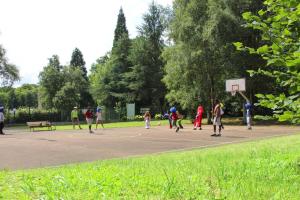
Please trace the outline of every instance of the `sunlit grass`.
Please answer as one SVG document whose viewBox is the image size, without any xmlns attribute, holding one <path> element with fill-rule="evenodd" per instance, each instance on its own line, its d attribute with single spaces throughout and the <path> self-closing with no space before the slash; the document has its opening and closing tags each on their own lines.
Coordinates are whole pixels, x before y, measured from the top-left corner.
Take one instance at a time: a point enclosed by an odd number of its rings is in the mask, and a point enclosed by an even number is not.
<svg viewBox="0 0 300 200">
<path fill-rule="evenodd" d="M 10 172 L 6 171 L 0 172 L 0 198 L 7 199 L 299 199 L 300 195 L 300 135 L 272 139 L 205 149 L 173 153 L 168 153 L 135 158 L 117 159 L 72 165 L 54 168 L 48 168 Z"/>
</svg>

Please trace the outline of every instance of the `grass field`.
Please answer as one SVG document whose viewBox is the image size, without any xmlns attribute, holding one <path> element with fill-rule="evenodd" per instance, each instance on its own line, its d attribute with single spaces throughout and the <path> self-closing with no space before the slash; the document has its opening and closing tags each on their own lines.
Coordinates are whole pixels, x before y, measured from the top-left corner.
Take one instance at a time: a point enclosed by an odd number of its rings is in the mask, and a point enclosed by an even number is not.
<svg viewBox="0 0 300 200">
<path fill-rule="evenodd" d="M 300 135 L 291 136 L 259 141 L 191 151 L 169 153 L 133 158 L 109 160 L 50 168 L 20 171 L 0 171 L 0 199 L 299 199 L 300 195 Z"/>
<path fill-rule="evenodd" d="M 120 128 L 137 127 L 141 127 L 145 126 L 145 122 L 143 121 L 128 121 L 126 122 L 117 122 L 105 123 L 104 126 L 106 128 Z M 160 120 L 158 121 L 153 121 L 151 122 L 151 126 L 156 126 L 161 125 L 166 126 L 169 124 L 168 120 Z M 56 125 L 56 129 L 59 130 L 72 130 L 73 128 L 74 127 L 70 124 L 66 125 L 61 124 L 63 125 Z M 28 127 L 24 125 L 21 125 L 17 126 L 10 126 L 9 129 L 28 129 Z M 84 129 L 88 129 L 88 126 L 85 122 L 81 123 L 81 127 Z M 182 124 L 191 124 L 191 121 L 189 120 L 183 120 Z M 47 130 L 47 128 L 39 128 L 35 130 Z M 95 123 L 94 125 L 93 123 L 92 128 L 95 129 L 96 127 Z M 99 123 L 98 127 L 100 130 L 102 128 L 100 124 Z M 76 124 L 76 129 L 79 129 L 77 125 Z"/>
</svg>

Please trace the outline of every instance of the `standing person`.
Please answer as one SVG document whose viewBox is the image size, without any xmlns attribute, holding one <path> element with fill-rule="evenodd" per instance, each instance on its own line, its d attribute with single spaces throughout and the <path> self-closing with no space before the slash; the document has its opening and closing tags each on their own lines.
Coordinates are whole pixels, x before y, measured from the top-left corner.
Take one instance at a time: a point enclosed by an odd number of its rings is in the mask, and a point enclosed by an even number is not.
<svg viewBox="0 0 300 200">
<path fill-rule="evenodd" d="M 0 106 L 0 133 L 1 135 L 5 135 L 4 131 L 3 133 L 4 123 L 4 107 L 2 106 Z"/>
<path fill-rule="evenodd" d="M 96 114 L 96 118 L 97 116 L 96 121 L 96 129 L 97 131 L 98 123 L 102 124 L 101 125 L 103 129 L 104 127 L 104 126 L 102 118 L 102 109 L 99 107 L 97 107 Z"/>
<path fill-rule="evenodd" d="M 213 121 L 214 134 L 210 135 L 213 136 L 221 136 L 221 108 L 219 100 L 216 100 L 216 101 L 213 111 L 214 120 Z M 220 133 L 216 134 L 216 126 L 220 127 L 219 128 L 219 132 Z"/>
<path fill-rule="evenodd" d="M 93 121 L 93 115 L 92 111 L 90 107 L 89 106 L 85 114 L 86 120 L 89 127 L 89 133 L 93 133 L 92 129 L 91 129 Z"/>
<path fill-rule="evenodd" d="M 251 130 L 252 129 L 251 124 L 251 108 L 252 106 L 250 102 L 248 102 L 245 104 L 246 112 L 246 118 L 247 126 L 248 130 Z"/>
<path fill-rule="evenodd" d="M 224 104 L 220 102 L 220 116 L 221 128 L 224 129 L 224 127 L 222 123 L 222 118 L 224 114 L 224 108 L 225 110 Z"/>
<path fill-rule="evenodd" d="M 199 130 L 202 130 L 202 118 L 204 111 L 203 107 L 201 106 L 203 105 L 199 105 L 197 109 L 197 114 L 195 118 L 194 124 L 194 128 L 192 129 L 196 130 L 199 126 Z"/>
<path fill-rule="evenodd" d="M 151 115 L 149 111 L 147 111 L 144 115 L 145 124 L 145 128 L 148 129 L 150 128 Z"/>
<path fill-rule="evenodd" d="M 73 110 L 71 112 L 71 118 L 73 126 L 73 129 L 75 129 L 75 123 L 77 123 L 77 125 L 78 125 L 80 129 L 82 129 L 80 125 L 79 119 L 78 108 L 75 106 Z"/>
</svg>

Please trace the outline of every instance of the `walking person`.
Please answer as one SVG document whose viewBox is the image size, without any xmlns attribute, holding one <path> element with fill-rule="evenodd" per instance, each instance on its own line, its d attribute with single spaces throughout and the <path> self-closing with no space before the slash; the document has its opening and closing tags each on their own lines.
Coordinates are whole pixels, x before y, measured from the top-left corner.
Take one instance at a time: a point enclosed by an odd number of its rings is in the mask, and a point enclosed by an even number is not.
<svg viewBox="0 0 300 200">
<path fill-rule="evenodd" d="M 210 136 L 221 136 L 221 131 L 222 127 L 221 120 L 221 108 L 219 100 L 216 100 L 216 101 L 213 111 L 213 117 L 214 115 L 213 123 L 214 133 Z M 216 130 L 217 125 L 219 127 L 219 131 L 217 135 Z"/>
<path fill-rule="evenodd" d="M 82 129 L 80 125 L 79 118 L 78 108 L 76 105 L 73 110 L 71 112 L 71 118 L 73 126 L 73 129 L 75 129 L 75 124 L 76 124 L 78 125 L 80 129 Z"/>
<path fill-rule="evenodd" d="M 86 119 L 89 129 L 89 133 L 93 133 L 92 129 L 93 117 L 93 113 L 90 107 L 89 106 L 85 114 Z"/>
<path fill-rule="evenodd" d="M 151 115 L 149 111 L 147 111 L 144 115 L 145 124 L 145 128 L 148 129 L 150 128 Z"/>
<path fill-rule="evenodd" d="M 174 107 L 173 106 L 170 110 L 171 113 L 172 127 L 176 128 L 176 132 L 180 131 L 179 130 L 179 127 L 177 125 L 178 116 L 176 112 L 176 108 Z"/>
<path fill-rule="evenodd" d="M 201 129 L 202 131 L 202 119 L 204 111 L 203 107 L 201 106 L 203 105 L 199 105 L 197 109 L 197 114 L 195 118 L 194 125 L 194 126 L 193 130 L 197 130 L 198 127 L 200 131 Z"/>
<path fill-rule="evenodd" d="M 1 135 L 5 135 L 4 131 L 3 133 L 4 123 L 4 118 L 5 120 L 4 115 L 4 107 L 2 106 L 0 106 L 0 133 Z"/>
<path fill-rule="evenodd" d="M 96 121 L 96 131 L 99 123 L 100 123 L 103 129 L 104 127 L 102 116 L 102 109 L 99 107 L 97 107 L 96 114 L 96 118 L 97 116 Z"/>
</svg>

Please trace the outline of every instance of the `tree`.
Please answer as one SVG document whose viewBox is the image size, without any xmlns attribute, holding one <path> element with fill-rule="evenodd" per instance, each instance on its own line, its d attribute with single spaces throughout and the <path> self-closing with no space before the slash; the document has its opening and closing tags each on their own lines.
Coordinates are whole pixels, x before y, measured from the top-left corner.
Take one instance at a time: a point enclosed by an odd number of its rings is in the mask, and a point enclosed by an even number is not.
<svg viewBox="0 0 300 200">
<path fill-rule="evenodd" d="M 125 36 L 126 38 L 126 34 L 128 37 L 128 32 L 126 24 L 126 19 L 122 8 L 120 8 L 118 16 L 117 23 L 114 33 L 113 48 L 117 46 L 118 41 Z"/>
<path fill-rule="evenodd" d="M 59 56 L 57 55 L 53 55 L 52 57 L 48 59 L 49 61 L 49 65 L 50 65 L 56 68 L 58 72 L 59 71 L 62 70 L 62 66 L 60 65 Z"/>
<path fill-rule="evenodd" d="M 166 14 L 164 8 L 152 2 L 149 7 L 148 13 L 144 14 L 142 26 L 138 27 L 139 32 L 139 36 L 133 41 L 132 46 L 130 53 L 129 59 L 132 64 L 131 70 L 126 75 L 129 80 L 129 88 L 131 92 L 130 96 L 133 100 L 137 102 L 139 106 L 158 106 L 162 107 L 164 101 L 165 91 L 165 87 L 162 82 L 163 74 L 163 69 L 164 63 L 161 57 L 162 51 L 165 45 L 164 46 L 163 36 L 166 28 L 166 24 L 164 20 L 166 18 Z"/>
<path fill-rule="evenodd" d="M 53 99 L 57 93 L 63 85 L 64 81 L 64 78 L 62 74 L 60 69 L 56 66 L 58 65 L 53 65 L 53 61 L 50 57 L 49 59 L 49 63 L 48 64 L 39 75 L 40 92 L 42 97 L 40 100 L 42 105 L 44 107 L 49 109 L 54 107 L 53 103 Z M 59 63 L 58 57 L 56 57 L 58 62 L 55 63 Z M 54 59 L 55 55 L 51 57 Z"/>
<path fill-rule="evenodd" d="M 0 80 L 1 78 L 0 84 L 5 85 L 9 85 L 11 86 L 12 84 L 20 79 L 19 75 L 19 71 L 15 65 L 8 63 L 6 56 L 5 57 L 6 52 L 4 48 L 0 44 Z"/>
<path fill-rule="evenodd" d="M 83 78 L 87 81 L 87 84 L 89 84 L 88 80 L 87 71 L 85 66 L 85 62 L 83 58 L 83 56 L 81 52 L 78 48 L 75 48 L 72 54 L 72 57 L 70 63 L 71 67 L 76 69 L 77 68 L 81 70 Z M 88 86 L 85 90 L 82 90 L 80 95 L 81 97 L 79 103 L 81 107 L 85 107 L 89 105 L 93 104 L 92 96 L 91 95 L 88 90 Z"/>
<path fill-rule="evenodd" d="M 257 71 L 251 70 L 248 72 L 252 75 L 263 75 L 275 79 L 276 83 L 279 87 L 286 88 L 286 92 L 276 92 L 269 94 L 257 94 L 259 101 L 259 105 L 273 110 L 273 117 L 281 121 L 289 121 L 298 124 L 300 121 L 300 78 L 299 74 L 300 68 L 300 52 L 299 54 L 300 45 L 299 41 L 300 35 L 300 5 L 298 0 L 266 0 L 264 3 L 266 8 L 260 10 L 257 15 L 247 12 L 243 14 L 243 18 L 247 21 L 247 27 L 258 30 L 262 33 L 261 37 L 265 44 L 256 48 L 244 46 L 243 43 L 239 42 L 235 43 L 238 50 L 249 52 L 251 54 L 256 54 L 261 56 L 266 62 L 266 66 L 261 66 Z"/>
<path fill-rule="evenodd" d="M 129 51 L 131 44 L 126 26 L 126 22 L 124 14 L 122 8 L 121 8 L 119 12 L 117 24 L 115 31 L 115 36 L 114 38 L 112 51 L 109 63 L 109 68 L 107 72 L 107 75 L 104 80 L 106 84 L 106 88 L 109 95 L 110 105 L 113 106 L 120 101 L 122 105 L 126 102 L 128 91 L 127 84 L 128 86 L 128 81 L 124 75 L 127 71 L 128 72 L 131 65 L 128 59 Z"/>
<path fill-rule="evenodd" d="M 38 85 L 32 84 L 23 84 L 23 85 L 17 88 L 15 88 L 15 93 L 17 101 L 17 105 L 14 106 L 16 107 L 33 107 L 37 108 L 38 106 Z"/>
<path fill-rule="evenodd" d="M 97 58 L 97 63 L 93 64 L 91 73 L 89 77 L 90 83 L 90 92 L 92 95 L 95 102 L 99 105 L 113 106 L 111 99 L 112 96 L 109 93 L 108 86 L 108 82 L 107 82 L 111 67 L 111 62 L 110 55 L 109 53 L 104 56 L 98 59 Z"/>
<path fill-rule="evenodd" d="M 61 88 L 57 91 L 53 99 L 53 103 L 55 107 L 63 111 L 68 111 L 72 110 L 73 107 L 78 105 L 81 99 L 81 95 L 82 91 L 87 91 L 88 84 L 86 80 L 84 79 L 82 75 L 82 71 L 78 68 L 75 69 L 71 66 L 65 66 L 63 69 L 62 74 L 64 78 L 63 84 Z"/>
<path fill-rule="evenodd" d="M 71 61 L 70 60 L 70 65 L 76 68 L 76 67 L 83 71 L 83 77 L 87 80 L 88 80 L 87 75 L 87 71 L 85 65 L 86 64 L 84 60 L 83 56 L 81 52 L 78 48 L 75 48 L 72 54 Z"/>
<path fill-rule="evenodd" d="M 243 10 L 248 9 L 257 1 L 245 0 L 193 0 L 189 1 L 181 0 L 174 1 L 174 16 L 169 27 L 170 31 L 170 37 L 173 44 L 163 52 L 163 56 L 166 62 L 164 81 L 168 90 L 166 97 L 172 103 L 178 103 L 184 108 L 190 110 L 195 108 L 196 104 L 201 103 L 205 106 L 208 114 L 215 98 L 225 99 L 224 85 L 226 79 L 240 77 L 245 70 L 241 70 L 241 63 L 242 56 L 237 54 L 232 44 L 241 34 L 245 39 L 249 38 L 243 30 L 241 16 L 238 14 Z M 246 33 L 251 36 L 253 33 Z"/>
</svg>

